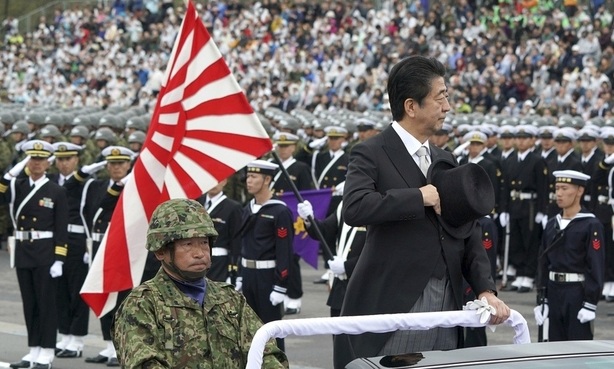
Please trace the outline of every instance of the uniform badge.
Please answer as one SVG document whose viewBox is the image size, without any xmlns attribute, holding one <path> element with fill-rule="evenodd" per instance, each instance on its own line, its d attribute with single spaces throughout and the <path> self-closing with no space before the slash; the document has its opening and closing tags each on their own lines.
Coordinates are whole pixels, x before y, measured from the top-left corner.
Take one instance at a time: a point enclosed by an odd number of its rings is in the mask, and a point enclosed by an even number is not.
<svg viewBox="0 0 614 369">
<path fill-rule="evenodd" d="M 227 223 L 222 219 L 220 218 L 212 218 L 212 220 L 211 218 L 212 222 L 223 224 Z"/>
<path fill-rule="evenodd" d="M 288 235 L 288 229 L 284 227 L 281 227 L 277 229 L 277 234 L 278 238 L 282 238 L 282 239 L 287 237 Z"/>
<path fill-rule="evenodd" d="M 39 200 L 39 206 L 40 206 L 53 209 L 52 208 L 54 207 L 54 203 L 52 199 L 46 197 Z"/>
<path fill-rule="evenodd" d="M 482 243 L 485 249 L 488 250 L 492 248 L 493 244 L 492 239 L 488 238 L 484 238 L 483 240 L 482 238 Z"/>
</svg>

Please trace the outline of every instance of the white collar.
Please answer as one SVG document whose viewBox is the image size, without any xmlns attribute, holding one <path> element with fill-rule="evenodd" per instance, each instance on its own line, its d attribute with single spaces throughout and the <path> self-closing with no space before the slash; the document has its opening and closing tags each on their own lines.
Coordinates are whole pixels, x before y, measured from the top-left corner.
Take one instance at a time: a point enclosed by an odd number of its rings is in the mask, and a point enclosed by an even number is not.
<svg viewBox="0 0 614 369">
<path fill-rule="evenodd" d="M 29 182 L 30 186 L 35 185 L 37 185 L 43 181 L 46 177 L 46 175 L 43 175 L 43 176 L 38 179 L 39 180 L 33 181 L 31 177 L 29 177 Z"/>
<path fill-rule="evenodd" d="M 566 153 L 562 156 L 558 155 L 557 158 L 558 161 L 563 161 L 567 159 L 572 152 L 574 152 L 574 149 L 572 148 Z"/>
<path fill-rule="evenodd" d="M 207 193 L 206 197 L 206 201 L 211 201 L 211 203 L 213 203 L 218 200 L 218 199 L 224 195 L 223 191 L 222 191 L 216 195 L 212 197 L 210 197 Z"/>
<path fill-rule="evenodd" d="M 421 146 L 425 146 L 429 155 L 430 155 L 431 151 L 428 139 L 423 143 L 421 143 L 412 135 L 408 132 L 397 122 L 393 120 L 392 127 L 398 135 L 402 141 L 407 150 L 410 155 L 415 155 L 418 150 Z"/>
</svg>

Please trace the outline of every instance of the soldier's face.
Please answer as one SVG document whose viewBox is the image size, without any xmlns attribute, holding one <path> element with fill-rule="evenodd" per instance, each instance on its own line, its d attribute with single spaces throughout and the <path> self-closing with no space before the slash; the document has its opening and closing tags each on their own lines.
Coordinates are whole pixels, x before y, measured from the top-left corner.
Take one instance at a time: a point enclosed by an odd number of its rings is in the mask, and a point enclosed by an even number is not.
<svg viewBox="0 0 614 369">
<path fill-rule="evenodd" d="M 120 161 L 116 162 L 107 162 L 107 170 L 109 173 L 110 178 L 114 181 L 119 181 L 127 175 L 130 168 L 130 161 Z"/>
<path fill-rule="evenodd" d="M 57 157 L 55 161 L 55 164 L 59 171 L 62 175 L 67 175 L 75 171 L 79 160 L 78 156 L 74 155 L 76 156 L 62 157 Z"/>
<path fill-rule="evenodd" d="M 246 187 L 249 194 L 254 195 L 259 193 L 264 190 L 268 190 L 268 185 L 266 179 L 271 177 L 260 174 L 256 173 L 248 173 L 246 180 Z"/>
<path fill-rule="evenodd" d="M 336 151 L 342 148 L 341 147 L 344 141 L 345 141 L 343 137 L 328 137 L 328 145 L 330 150 L 335 151 Z"/>
<path fill-rule="evenodd" d="M 187 272 L 202 272 L 208 270 L 211 265 L 211 253 L 208 237 L 195 237 L 175 241 L 173 251 L 166 246 L 161 253 L 156 252 L 157 260 L 164 261 L 168 264 L 173 263 L 179 270 Z M 167 271 L 175 277 L 180 279 L 180 276 L 175 276 L 172 271 Z M 175 255 L 170 255 L 172 251 Z"/>
<path fill-rule="evenodd" d="M 577 204 L 579 205 L 580 200 L 584 192 L 584 188 L 580 186 L 574 184 L 564 183 L 556 183 L 555 187 L 556 199 L 557 206 L 562 209 L 565 209 Z"/>
<path fill-rule="evenodd" d="M 27 164 L 27 168 L 29 169 L 30 175 L 33 179 L 37 179 L 41 177 L 49 167 L 49 163 L 46 158 L 36 157 L 32 157 Z"/>
<path fill-rule="evenodd" d="M 296 145 L 277 145 L 276 150 L 280 158 L 281 159 L 285 161 L 291 157 L 296 147 Z"/>
<path fill-rule="evenodd" d="M 554 143 L 556 148 L 557 154 L 562 156 L 566 154 L 569 150 L 573 148 L 573 143 L 570 141 L 559 141 Z"/>
</svg>

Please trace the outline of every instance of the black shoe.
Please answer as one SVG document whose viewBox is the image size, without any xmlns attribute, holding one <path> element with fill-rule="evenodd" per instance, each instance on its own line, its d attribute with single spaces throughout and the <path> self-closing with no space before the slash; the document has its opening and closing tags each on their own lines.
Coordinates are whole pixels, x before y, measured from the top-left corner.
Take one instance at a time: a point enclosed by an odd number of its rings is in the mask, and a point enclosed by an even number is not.
<svg viewBox="0 0 614 369">
<path fill-rule="evenodd" d="M 74 358 L 81 357 L 82 355 L 82 350 L 74 350 L 76 351 L 66 349 L 56 354 L 56 357 L 61 358 Z"/>
<path fill-rule="evenodd" d="M 511 284 L 509 284 L 499 290 L 504 291 L 518 291 L 519 288 L 518 287 Z"/>
<path fill-rule="evenodd" d="M 324 284 L 328 283 L 328 280 L 321 278 L 317 280 L 314 280 L 313 283 L 315 284 Z"/>
<path fill-rule="evenodd" d="M 65 349 L 61 349 L 56 347 L 55 350 L 55 355 L 56 355 Z"/>
<path fill-rule="evenodd" d="M 106 365 L 108 367 L 118 367 L 120 366 L 117 358 L 115 357 L 110 357 Z"/>
<path fill-rule="evenodd" d="M 517 292 L 520 293 L 526 293 L 531 291 L 532 289 L 533 288 L 522 286 L 519 288 L 518 288 Z"/>
<path fill-rule="evenodd" d="M 32 369 L 50 369 L 52 368 L 52 364 L 50 363 L 47 364 L 35 363 Z"/>
<path fill-rule="evenodd" d="M 90 363 L 106 363 L 109 361 L 109 357 L 102 355 L 101 356 L 100 354 L 95 357 L 89 357 L 85 359 L 85 362 Z"/>
<path fill-rule="evenodd" d="M 12 363 L 10 364 L 10 368 L 30 368 L 30 361 L 21 360 L 20 362 Z"/>
<path fill-rule="evenodd" d="M 285 315 L 289 315 L 298 314 L 300 313 L 300 308 L 286 308 L 285 311 Z"/>
</svg>

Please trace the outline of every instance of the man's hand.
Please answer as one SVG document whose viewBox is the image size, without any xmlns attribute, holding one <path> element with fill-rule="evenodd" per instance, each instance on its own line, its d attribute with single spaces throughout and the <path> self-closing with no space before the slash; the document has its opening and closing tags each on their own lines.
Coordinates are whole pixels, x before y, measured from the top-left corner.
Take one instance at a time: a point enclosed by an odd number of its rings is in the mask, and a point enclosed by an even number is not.
<svg viewBox="0 0 614 369">
<path fill-rule="evenodd" d="M 30 159 L 30 156 L 28 155 L 9 170 L 4 176 L 5 179 L 9 180 L 14 177 L 16 177 L 23 171 L 26 166 L 26 165 Z"/>
<path fill-rule="evenodd" d="M 548 317 L 549 313 L 549 309 L 548 304 L 543 304 L 539 305 L 534 308 L 534 314 L 537 325 L 542 326 L 545 321 Z"/>
<path fill-rule="evenodd" d="M 492 325 L 496 325 L 500 324 L 504 322 L 509 318 L 510 314 L 510 308 L 501 300 L 490 291 L 486 291 L 481 293 L 478 297 L 479 300 L 485 297 L 489 305 L 493 306 L 496 310 L 496 314 L 491 316 L 489 324 Z"/>
<path fill-rule="evenodd" d="M 344 264 L 345 260 L 338 256 L 334 256 L 334 258 L 333 259 L 328 261 L 328 264 L 330 269 L 334 274 L 338 276 L 342 275 L 346 272 Z"/>
<path fill-rule="evenodd" d="M 432 206 L 437 214 L 441 214 L 440 199 L 437 188 L 430 184 L 425 186 L 424 186 L 419 189 L 422 193 L 424 206 Z"/>
<path fill-rule="evenodd" d="M 500 225 L 504 228 L 508 225 L 509 221 L 509 213 L 505 212 L 501 212 L 499 216 L 499 221 Z"/>
<path fill-rule="evenodd" d="M 276 291 L 272 291 L 270 295 L 270 301 L 273 306 L 276 306 L 283 302 L 285 297 L 285 294 Z"/>
<path fill-rule="evenodd" d="M 55 261 L 53 265 L 51 266 L 50 270 L 50 274 L 52 278 L 56 278 L 62 276 L 63 272 L 63 262 L 61 261 Z"/>
<path fill-rule="evenodd" d="M 104 161 L 97 162 L 92 164 L 86 165 L 81 168 L 81 171 L 86 174 L 90 175 L 100 170 L 106 166 L 107 162 L 106 160 L 102 160 Z"/>
<path fill-rule="evenodd" d="M 240 292 L 241 290 L 242 292 L 242 277 L 240 276 L 236 278 L 235 283 L 235 290 Z"/>
<path fill-rule="evenodd" d="M 313 211 L 312 204 L 307 200 L 297 204 L 297 212 L 300 217 L 305 220 L 306 220 L 311 216 L 312 218 L 314 214 Z"/>
</svg>

